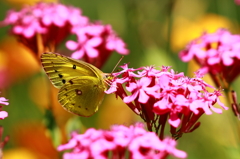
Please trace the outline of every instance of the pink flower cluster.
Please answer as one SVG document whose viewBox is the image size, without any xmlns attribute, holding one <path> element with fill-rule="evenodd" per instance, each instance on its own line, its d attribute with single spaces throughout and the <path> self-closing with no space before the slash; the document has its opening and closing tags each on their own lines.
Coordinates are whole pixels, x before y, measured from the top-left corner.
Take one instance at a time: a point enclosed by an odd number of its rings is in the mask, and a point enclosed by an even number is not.
<svg viewBox="0 0 240 159">
<path fill-rule="evenodd" d="M 115 78 L 113 79 L 111 87 L 105 92 L 109 94 L 114 92 L 118 96 L 137 114 L 141 116 L 143 120 L 147 123 L 148 129 L 150 131 L 156 130 L 162 140 L 164 138 L 163 134 L 165 125 L 167 120 L 171 127 L 171 132 L 173 136 L 181 136 L 182 133 L 192 132 L 194 130 L 201 124 L 196 122 L 200 116 L 204 113 L 208 115 L 212 114 L 212 111 L 221 114 L 222 110 L 213 106 L 217 102 L 224 110 L 229 109 L 220 102 L 219 97 L 221 94 L 219 90 L 215 90 L 213 87 L 206 83 L 199 77 L 202 74 L 196 74 L 196 78 L 185 77 L 183 73 L 176 73 L 169 67 L 163 66 L 161 71 L 157 70 L 153 67 L 144 67 L 136 69 L 130 68 L 125 63 L 121 72 L 114 73 Z M 214 92 L 208 92 L 209 88 L 213 88 Z M 178 132 L 175 128 L 179 128 Z M 157 131 L 161 128 L 160 132 Z"/>
<path fill-rule="evenodd" d="M 41 35 L 42 40 L 44 47 L 48 46 L 55 45 L 59 44 L 64 38 L 70 34 L 71 28 L 75 25 L 86 25 L 88 22 L 88 18 L 81 15 L 81 10 L 77 8 L 57 3 L 46 3 L 40 2 L 35 5 L 31 6 L 27 6 L 22 9 L 18 12 L 13 10 L 9 10 L 5 19 L 1 23 L 1 25 L 12 25 L 11 33 L 15 35 L 28 47 L 31 48 L 34 52 L 38 51 L 37 41 L 38 35 Z"/>
<path fill-rule="evenodd" d="M 112 51 L 116 51 L 121 54 L 125 55 L 128 54 L 128 50 L 124 47 L 126 47 L 124 42 L 120 39 L 112 29 L 110 25 L 103 25 L 99 22 L 91 24 L 90 22 L 88 25 L 84 26 L 75 26 L 72 30 L 73 34 L 77 34 L 77 42 L 71 40 L 67 41 L 66 45 L 69 50 L 75 51 L 72 55 L 73 58 L 79 59 L 83 58 L 87 62 L 91 63 L 100 68 L 102 66 L 101 64 L 105 63 Z"/>
<path fill-rule="evenodd" d="M 223 29 L 219 29 L 214 33 L 211 34 L 205 33 L 200 37 L 192 41 L 187 45 L 186 49 L 180 52 L 180 58 L 185 62 L 189 61 L 193 58 L 201 67 L 200 71 L 205 74 L 206 73 L 210 73 L 210 74 L 219 88 L 222 84 L 217 81 L 225 80 L 225 82 L 230 83 L 236 79 L 239 74 L 240 60 L 240 35 L 235 35 L 231 34 L 228 30 Z"/>
<path fill-rule="evenodd" d="M 2 111 L 2 106 L 0 105 L 0 119 L 4 119 L 4 118 L 8 117 L 8 113 L 6 111 Z M 10 104 L 6 101 L 8 101 L 6 98 L 2 97 L 0 97 L 0 104 L 7 105 Z"/>
<path fill-rule="evenodd" d="M 110 131 L 102 130 L 97 130 L 93 128 L 86 130 L 85 134 L 81 134 L 73 133 L 72 137 L 68 143 L 60 146 L 58 148 L 59 151 L 68 150 L 73 150 L 70 152 L 65 152 L 63 158 L 66 159 L 74 159 L 78 158 L 85 159 L 95 158 L 99 159 L 116 158 L 125 158 L 126 154 L 128 154 L 130 159 L 147 159 L 145 158 L 154 159 L 163 159 L 170 155 L 180 158 L 186 158 L 187 154 L 183 151 L 179 150 L 175 148 L 176 144 L 175 140 L 167 138 L 161 141 L 155 133 L 144 130 L 142 124 L 139 123 L 134 126 L 127 127 L 119 125 L 112 126 Z"/>
<path fill-rule="evenodd" d="M 70 40 L 66 42 L 66 46 L 69 50 L 74 51 L 72 57 L 78 59 L 82 58 L 87 62 L 95 65 L 100 68 L 106 61 L 113 51 L 117 52 L 124 55 L 128 54 L 129 51 L 125 48 L 126 46 L 122 39 L 120 39 L 117 35 L 112 29 L 110 25 L 103 25 L 99 22 L 91 23 L 87 17 L 82 16 L 81 9 L 70 6 L 66 6 L 62 4 L 58 3 L 48 3 L 40 2 L 35 5 L 31 6 L 27 6 L 18 12 L 13 10 L 8 11 L 6 18 L 1 22 L 1 26 L 12 25 L 11 32 L 12 34 L 17 36 L 19 40 L 32 50 L 36 54 L 40 54 L 46 51 L 55 51 L 56 47 L 68 36 L 71 34 L 77 35 L 77 41 Z"/>
</svg>

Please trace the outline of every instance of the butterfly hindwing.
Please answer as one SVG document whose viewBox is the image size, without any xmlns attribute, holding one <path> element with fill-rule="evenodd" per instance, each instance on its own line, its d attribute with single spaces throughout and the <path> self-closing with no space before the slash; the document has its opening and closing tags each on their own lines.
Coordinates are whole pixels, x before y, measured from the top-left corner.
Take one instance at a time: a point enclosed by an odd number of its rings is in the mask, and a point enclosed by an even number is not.
<svg viewBox="0 0 240 159">
<path fill-rule="evenodd" d="M 85 62 L 68 57 L 59 54 L 53 53 L 43 53 L 41 57 L 42 64 L 44 69 L 53 85 L 57 88 L 60 88 L 71 79 L 81 76 L 90 76 L 97 77 L 101 78 L 101 74 L 103 74 L 99 69 Z"/>
<path fill-rule="evenodd" d="M 89 76 L 81 76 L 70 80 L 61 88 L 58 95 L 58 99 L 63 108 L 70 112 L 78 115 L 87 117 L 93 115 L 98 109 L 98 107 L 101 103 L 104 96 L 104 90 L 106 89 L 105 85 L 101 79 L 100 81 L 97 77 Z"/>
</svg>

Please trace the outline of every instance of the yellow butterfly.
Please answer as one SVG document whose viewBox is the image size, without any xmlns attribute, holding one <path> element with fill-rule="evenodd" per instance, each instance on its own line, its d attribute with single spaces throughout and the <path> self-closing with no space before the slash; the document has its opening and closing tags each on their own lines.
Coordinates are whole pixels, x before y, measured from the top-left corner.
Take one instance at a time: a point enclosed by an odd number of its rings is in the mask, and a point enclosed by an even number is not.
<svg viewBox="0 0 240 159">
<path fill-rule="evenodd" d="M 93 115 L 97 110 L 103 99 L 105 93 L 104 92 L 107 88 L 107 81 L 112 75 L 108 73 L 104 73 L 100 70 L 94 66 L 88 63 L 68 57 L 55 53 L 42 53 L 41 59 L 42 65 L 51 82 L 56 88 L 60 89 L 58 95 L 58 100 L 65 110 L 80 116 L 84 116 L 87 117 Z"/>
</svg>

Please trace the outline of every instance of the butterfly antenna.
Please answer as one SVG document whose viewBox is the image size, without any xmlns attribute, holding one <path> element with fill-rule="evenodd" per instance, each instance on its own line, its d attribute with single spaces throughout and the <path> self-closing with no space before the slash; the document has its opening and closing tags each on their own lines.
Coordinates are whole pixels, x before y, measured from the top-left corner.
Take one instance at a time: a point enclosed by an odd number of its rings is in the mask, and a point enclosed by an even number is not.
<svg viewBox="0 0 240 159">
<path fill-rule="evenodd" d="M 116 68 L 122 60 L 124 57 L 125 56 L 122 56 L 117 63 L 113 69 L 111 73 L 113 73 L 114 72 Z"/>
</svg>

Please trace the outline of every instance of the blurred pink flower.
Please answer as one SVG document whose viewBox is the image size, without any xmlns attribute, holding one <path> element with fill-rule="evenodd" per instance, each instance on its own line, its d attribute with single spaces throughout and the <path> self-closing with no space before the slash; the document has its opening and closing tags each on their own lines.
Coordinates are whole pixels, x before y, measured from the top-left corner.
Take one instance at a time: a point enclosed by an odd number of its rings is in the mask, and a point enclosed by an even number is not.
<svg viewBox="0 0 240 159">
<path fill-rule="evenodd" d="M 35 5 L 31 6 L 26 6 L 19 11 L 9 10 L 5 19 L 1 22 L 1 26 L 12 25 L 11 32 L 12 34 L 17 36 L 21 42 L 31 49 L 34 53 L 38 53 L 38 44 L 39 40 L 37 35 L 41 35 L 42 40 L 44 47 L 48 47 L 54 45 L 58 45 L 65 38 L 70 34 L 72 27 L 76 25 L 80 26 L 88 24 L 88 18 L 81 15 L 81 10 L 77 8 L 70 6 L 66 6 L 62 4 L 58 3 L 48 3 L 40 2 Z"/>
<path fill-rule="evenodd" d="M 161 71 L 157 70 L 153 67 L 144 67 L 137 69 L 128 68 L 127 64 L 125 64 L 122 71 L 113 74 L 114 78 L 112 81 L 111 87 L 105 92 L 109 94 L 114 92 L 118 96 L 137 114 L 147 123 L 149 132 L 156 128 L 156 132 L 160 135 L 161 140 L 164 136 L 164 127 L 167 120 L 171 128 L 172 136 L 178 138 L 184 133 L 191 132 L 201 124 L 197 120 L 204 113 L 208 115 L 212 114 L 212 111 L 221 114 L 222 110 L 213 106 L 217 102 L 223 109 L 227 110 L 228 108 L 223 105 L 219 100 L 219 96 L 221 96 L 221 92 L 215 89 L 210 85 L 206 83 L 200 78 L 203 74 L 197 73 L 195 78 L 186 77 L 183 73 L 176 73 L 168 67 L 163 66 Z M 213 92 L 208 92 L 209 88 L 213 89 Z M 159 133 L 159 129 L 161 129 L 161 133 Z M 122 78 L 117 76 L 122 75 Z"/>
<path fill-rule="evenodd" d="M 99 69 L 104 64 L 113 51 L 117 51 L 119 53 L 124 55 L 128 54 L 129 51 L 125 48 L 126 46 L 124 42 L 118 37 L 112 29 L 110 25 L 103 25 L 99 22 L 97 22 L 97 23 L 85 25 L 86 26 L 76 26 L 72 29 L 72 33 L 77 35 L 77 42 L 72 40 L 67 41 L 66 45 L 69 50 L 75 51 L 72 55 L 72 57 L 77 59 L 81 59 L 98 67 Z"/>
<path fill-rule="evenodd" d="M 225 80 L 225 83 L 232 83 L 240 73 L 238 68 L 240 67 L 240 35 L 235 35 L 231 34 L 228 30 L 222 29 L 218 29 L 215 33 L 209 34 L 205 33 L 200 37 L 190 42 L 186 47 L 186 49 L 180 52 L 180 58 L 185 62 L 189 61 L 193 59 L 201 66 L 200 72 L 205 73 L 210 73 L 214 81 L 218 87 L 222 86 L 218 82 Z"/>
<path fill-rule="evenodd" d="M 81 59 L 96 66 L 96 67 L 101 68 L 109 57 L 113 51 L 115 51 L 123 55 L 127 55 L 129 51 L 126 48 L 126 44 L 117 35 L 112 29 L 110 25 L 102 25 L 100 22 L 90 23 L 88 18 L 82 15 L 81 10 L 77 8 L 71 6 L 67 6 L 59 3 L 49 3 L 39 2 L 32 6 L 26 6 L 19 11 L 9 10 L 6 17 L 0 24 L 0 26 L 4 26 L 11 25 L 11 33 L 17 37 L 24 45 L 32 50 L 36 54 L 40 54 L 46 51 L 55 51 L 57 46 L 68 36 L 71 34 L 77 35 L 77 41 L 70 40 L 66 42 L 66 47 L 70 50 L 75 52 L 71 56 L 76 59 Z"/>
<path fill-rule="evenodd" d="M 238 5 L 240 5 L 240 0 L 235 0 L 235 3 Z"/>
<path fill-rule="evenodd" d="M 4 119 L 4 118 L 8 117 L 8 113 L 6 111 L 2 111 L 2 105 L 0 105 L 0 119 Z M 7 103 L 8 100 L 6 98 L 2 97 L 0 97 L 0 104 L 7 105 L 9 105 L 8 101 Z"/>
<path fill-rule="evenodd" d="M 129 152 L 129 158 L 136 159 L 134 158 L 141 159 L 149 158 L 151 159 L 155 158 L 162 159 L 166 158 L 170 154 L 178 158 L 186 158 L 187 154 L 184 152 L 175 148 L 176 146 L 176 141 L 172 139 L 168 138 L 161 141 L 156 134 L 152 132 L 148 132 L 143 129 L 143 124 L 138 123 L 133 126 L 128 127 L 121 125 L 117 125 L 113 126 L 109 131 L 105 130 L 88 129 L 85 134 L 81 134 L 73 133 L 72 137 L 68 143 L 60 146 L 58 148 L 59 151 L 67 150 L 71 149 L 71 152 L 65 152 L 63 156 L 64 159 L 83 158 L 96 158 L 100 159 L 113 158 L 123 158 L 128 150 Z M 109 156 L 110 152 L 112 154 Z"/>
</svg>

